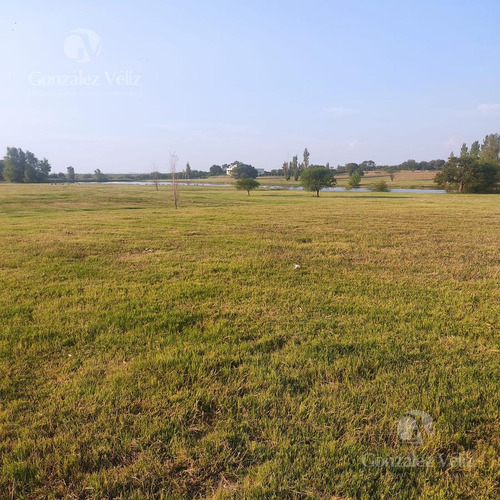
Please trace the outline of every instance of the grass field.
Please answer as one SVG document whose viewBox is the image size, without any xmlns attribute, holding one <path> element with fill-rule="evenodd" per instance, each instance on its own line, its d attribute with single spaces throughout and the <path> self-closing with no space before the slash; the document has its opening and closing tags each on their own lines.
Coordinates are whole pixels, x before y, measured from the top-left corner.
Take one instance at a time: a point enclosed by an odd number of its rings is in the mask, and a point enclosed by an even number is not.
<svg viewBox="0 0 500 500">
<path fill-rule="evenodd" d="M 491 195 L 452 195 L 373 193 L 323 193 L 319 199 L 306 192 L 258 191 L 249 196 L 228 188 L 182 187 L 179 210 L 173 209 L 168 186 L 156 191 L 150 186 L 66 186 L 2 184 L 0 196 L 0 498 L 167 498 L 293 498 L 336 499 L 498 498 L 499 456 L 498 374 L 500 302 L 500 197 Z M 399 438 L 397 423 L 410 410 L 424 411 L 433 418 L 433 433 L 422 432 L 423 443 L 412 444 Z"/>
</svg>

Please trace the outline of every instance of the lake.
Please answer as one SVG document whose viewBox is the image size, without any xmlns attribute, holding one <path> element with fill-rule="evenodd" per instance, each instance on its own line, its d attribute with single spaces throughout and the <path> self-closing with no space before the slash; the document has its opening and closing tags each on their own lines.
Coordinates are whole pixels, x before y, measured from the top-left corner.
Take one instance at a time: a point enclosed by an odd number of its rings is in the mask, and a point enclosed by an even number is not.
<svg viewBox="0 0 500 500">
<path fill-rule="evenodd" d="M 397 189 L 390 189 L 390 192 L 399 193 L 414 193 L 437 194 L 446 194 L 446 190 L 432 189 L 422 189 L 401 188 Z M 203 182 L 188 182 L 178 181 L 177 185 L 191 185 L 211 187 L 234 187 L 234 184 L 227 184 Z M 259 187 L 263 189 L 280 190 L 303 190 L 302 186 L 289 186 L 267 185 L 262 185 Z M 143 181 L 111 181 L 100 184 L 133 185 L 155 185 L 151 182 Z M 341 192 L 345 191 L 360 192 L 370 192 L 371 190 L 367 188 L 357 188 L 348 190 L 347 188 L 341 187 L 324 188 L 323 191 L 330 191 Z M 171 185 L 171 181 L 159 181 L 158 185 Z"/>
</svg>

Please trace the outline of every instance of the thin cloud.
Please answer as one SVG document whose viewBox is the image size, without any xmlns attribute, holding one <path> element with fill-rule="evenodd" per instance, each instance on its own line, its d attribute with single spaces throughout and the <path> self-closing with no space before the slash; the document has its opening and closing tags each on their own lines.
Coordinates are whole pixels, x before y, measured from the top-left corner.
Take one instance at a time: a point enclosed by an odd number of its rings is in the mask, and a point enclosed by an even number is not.
<svg viewBox="0 0 500 500">
<path fill-rule="evenodd" d="M 487 115 L 496 114 L 500 114 L 500 103 L 486 103 L 478 105 L 478 109 L 480 113 Z"/>
<path fill-rule="evenodd" d="M 357 149 L 357 148 L 361 143 L 361 142 L 357 140 L 353 140 L 348 143 L 348 149 L 349 151 L 353 151 Z"/>
<path fill-rule="evenodd" d="M 457 138 L 454 136 L 450 136 L 447 140 L 443 142 L 443 146 L 448 149 L 453 149 L 457 147 L 458 147 L 459 144 Z"/>
<path fill-rule="evenodd" d="M 357 112 L 354 109 L 345 107 L 331 107 L 327 109 L 328 113 L 335 116 L 345 116 L 354 114 Z"/>
</svg>

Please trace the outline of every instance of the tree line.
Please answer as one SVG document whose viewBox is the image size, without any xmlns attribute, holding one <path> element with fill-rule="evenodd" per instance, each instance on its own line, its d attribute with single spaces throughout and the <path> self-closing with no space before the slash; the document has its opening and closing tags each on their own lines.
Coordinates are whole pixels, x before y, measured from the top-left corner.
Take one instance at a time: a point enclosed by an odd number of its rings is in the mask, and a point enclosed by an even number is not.
<svg viewBox="0 0 500 500">
<path fill-rule="evenodd" d="M 41 161 L 35 154 L 28 150 L 25 151 L 20 148 L 12 147 L 7 147 L 6 155 L 0 162 L 0 180 L 16 183 L 34 183 L 57 182 L 75 182 L 76 178 L 75 169 L 71 166 L 67 167 L 67 173 L 51 173 L 51 166 L 49 162 L 45 157 Z"/>
<path fill-rule="evenodd" d="M 500 134 L 490 134 L 485 137 L 482 143 L 475 141 L 469 148 L 464 142 L 458 157 L 452 152 L 447 161 L 441 160 L 422 161 L 408 160 L 398 165 L 377 166 L 373 160 L 367 160 L 358 164 L 352 162 L 332 168 L 329 164 L 323 165 L 310 164 L 310 151 L 305 147 L 301 162 L 296 154 L 291 161 L 284 162 L 281 169 L 270 171 L 271 175 L 282 175 L 287 180 L 293 179 L 298 181 L 304 173 L 308 172 L 304 179 L 314 174 L 328 183 L 335 182 L 333 174 L 349 174 L 348 184 L 350 188 L 359 187 L 362 177 L 366 171 L 381 170 L 386 171 L 393 180 L 396 171 L 405 170 L 436 170 L 435 181 L 440 188 L 467 193 L 477 193 L 497 191 L 500 178 Z M 38 159 L 32 152 L 8 146 L 6 154 L 0 162 L 0 180 L 19 183 L 61 182 L 90 181 L 105 182 L 111 179 L 98 168 L 91 174 L 76 175 L 74 167 L 69 166 L 66 173 L 51 173 L 51 166 L 46 158 Z M 212 165 L 208 171 L 192 170 L 188 161 L 184 170 L 176 175 L 177 179 L 196 179 L 225 174 L 230 167 L 233 178 L 238 179 L 255 179 L 259 173 L 254 166 L 238 161 L 229 164 Z M 161 173 L 156 170 L 149 174 L 137 176 L 127 175 L 128 180 L 144 179 L 157 181 L 163 179 L 168 180 L 172 178 L 172 173 Z M 332 179 L 327 175 L 325 171 L 332 172 Z M 246 186 L 251 183 L 242 183 Z"/>
<path fill-rule="evenodd" d="M 435 181 L 439 187 L 448 190 L 457 190 L 462 193 L 482 193 L 496 191 L 498 188 L 498 183 L 500 179 L 500 134 L 490 134 L 485 137 L 481 145 L 478 140 L 474 142 L 469 149 L 466 143 L 463 144 L 458 157 L 452 152 L 448 160 L 443 167 L 442 171 L 436 175 Z"/>
</svg>

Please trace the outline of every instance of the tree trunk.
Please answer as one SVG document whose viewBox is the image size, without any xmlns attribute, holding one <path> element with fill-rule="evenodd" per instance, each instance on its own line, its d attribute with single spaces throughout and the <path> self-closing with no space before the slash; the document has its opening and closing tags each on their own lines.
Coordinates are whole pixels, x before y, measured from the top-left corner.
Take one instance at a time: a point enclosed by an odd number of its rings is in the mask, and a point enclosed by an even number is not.
<svg viewBox="0 0 500 500">
<path fill-rule="evenodd" d="M 316 196 L 319 197 L 320 195 L 319 194 L 319 190 L 316 191 Z"/>
<path fill-rule="evenodd" d="M 250 195 L 250 190 L 247 191 L 248 195 L 249 197 Z"/>
</svg>

